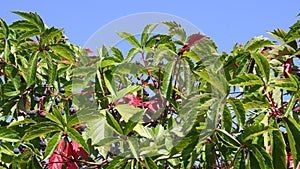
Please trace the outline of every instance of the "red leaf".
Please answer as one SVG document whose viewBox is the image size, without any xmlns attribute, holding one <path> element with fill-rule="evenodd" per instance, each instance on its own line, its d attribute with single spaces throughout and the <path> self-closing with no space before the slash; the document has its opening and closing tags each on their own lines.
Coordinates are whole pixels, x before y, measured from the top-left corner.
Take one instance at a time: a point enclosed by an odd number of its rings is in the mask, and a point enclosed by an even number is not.
<svg viewBox="0 0 300 169">
<path fill-rule="evenodd" d="M 88 158 L 88 154 L 75 142 L 70 143 L 67 138 L 62 138 L 59 143 L 55 151 L 54 152 L 51 156 L 48 163 L 49 169 L 60 169 L 64 166 L 66 166 L 67 169 L 74 169 L 78 168 L 78 161 L 76 162 L 77 161 L 79 156 L 81 156 L 85 159 L 87 160 Z"/>
<path fill-rule="evenodd" d="M 142 106 L 141 102 L 142 100 L 141 96 L 139 94 L 137 97 L 132 94 L 129 94 L 125 96 L 122 98 L 124 100 L 124 104 L 128 104 L 136 107 L 138 106 Z"/>
<path fill-rule="evenodd" d="M 89 154 L 77 143 L 74 141 L 71 143 L 72 147 L 73 153 L 72 153 L 76 160 L 77 159 L 79 158 L 79 156 L 83 157 L 83 159 L 88 160 L 88 158 Z"/>
</svg>

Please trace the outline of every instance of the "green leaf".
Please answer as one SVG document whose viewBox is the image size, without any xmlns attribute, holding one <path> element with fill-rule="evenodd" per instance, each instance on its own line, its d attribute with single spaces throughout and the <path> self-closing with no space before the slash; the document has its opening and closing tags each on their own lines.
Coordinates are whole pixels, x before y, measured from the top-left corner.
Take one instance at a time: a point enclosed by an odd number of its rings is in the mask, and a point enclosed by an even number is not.
<svg viewBox="0 0 300 169">
<path fill-rule="evenodd" d="M 154 162 L 151 157 L 146 157 L 145 160 L 146 165 L 147 169 L 160 169 L 158 167 Z"/>
<path fill-rule="evenodd" d="M 245 47 L 244 47 L 246 51 L 251 51 L 259 49 L 266 46 L 272 45 L 274 43 L 269 39 L 268 38 L 261 36 L 257 36 L 259 37 L 255 37 L 253 38 L 245 44 Z"/>
<path fill-rule="evenodd" d="M 121 127 L 117 121 L 115 119 L 109 112 L 110 111 L 106 111 L 106 120 L 110 127 L 111 126 L 117 133 L 122 134 L 123 134 L 122 128 Z"/>
<path fill-rule="evenodd" d="M 45 160 L 49 158 L 52 154 L 56 148 L 60 140 L 63 133 L 61 132 L 57 132 L 59 133 L 54 134 L 48 142 L 46 147 L 44 156 L 43 160 Z"/>
<path fill-rule="evenodd" d="M 26 131 L 26 133 L 22 139 L 25 140 L 31 140 L 37 137 L 42 136 L 49 133 L 54 132 L 61 131 L 61 129 L 56 123 L 50 122 L 40 122 L 40 123 L 33 125 L 30 126 Z"/>
<path fill-rule="evenodd" d="M 171 36 L 175 36 L 179 37 L 182 42 L 185 41 L 187 36 L 185 30 L 181 27 L 182 26 L 174 21 L 169 21 L 171 22 L 163 22 L 161 23 L 169 28 L 169 30 L 168 34 Z"/>
<path fill-rule="evenodd" d="M 213 92 L 218 92 L 218 94 L 221 94 L 221 97 L 226 95 L 227 88 L 226 81 L 224 76 L 217 72 L 213 72 L 212 70 L 207 70 L 209 71 L 200 71 L 202 72 L 195 71 L 193 72 L 197 75 L 213 86 L 214 87 L 212 88 L 217 90 Z"/>
<path fill-rule="evenodd" d="M 262 94 L 257 92 L 252 92 L 252 93 L 245 95 L 245 96 L 242 100 L 243 105 L 244 103 L 244 108 L 247 110 L 253 108 L 270 108 L 270 104 L 268 100 L 265 95 Z"/>
<path fill-rule="evenodd" d="M 145 46 L 146 43 L 150 34 L 158 25 L 159 24 L 150 24 L 146 25 L 142 33 L 141 40 L 141 46 Z"/>
<path fill-rule="evenodd" d="M 128 137 L 128 138 L 127 142 L 130 148 L 131 153 L 133 154 L 134 158 L 138 160 L 139 158 L 139 151 L 138 144 L 140 143 L 138 143 L 136 138 L 132 137 Z"/>
<path fill-rule="evenodd" d="M 231 113 L 227 105 L 225 105 L 224 108 L 222 115 L 222 122 L 221 126 L 222 124 L 222 129 L 226 129 L 224 130 L 230 133 L 232 128 L 232 118 Z"/>
<path fill-rule="evenodd" d="M 237 118 L 240 130 L 245 124 L 246 116 L 246 112 L 242 103 L 239 99 L 231 98 L 230 98 L 227 100 L 229 104 L 230 103 Z"/>
<path fill-rule="evenodd" d="M 63 30 L 62 29 L 58 29 L 53 27 L 50 28 L 47 28 L 43 33 L 41 36 L 40 41 L 40 45 L 43 46 L 44 46 L 50 42 L 54 42 L 54 40 L 62 39 L 61 38 L 63 34 Z"/>
<path fill-rule="evenodd" d="M 243 137 L 242 142 L 244 143 L 248 141 L 248 140 L 256 137 L 270 131 L 275 130 L 279 130 L 277 129 L 269 126 L 265 126 L 262 124 L 254 124 L 250 126 L 246 128 L 245 128 L 244 132 L 242 136 Z"/>
<path fill-rule="evenodd" d="M 247 162 L 248 166 L 247 168 L 252 169 L 252 168 L 257 169 L 264 169 L 264 166 L 262 164 L 262 160 L 261 158 L 257 158 L 254 153 L 255 152 L 250 151 L 249 154 L 249 159 L 248 157 L 249 162 L 248 163 Z"/>
<path fill-rule="evenodd" d="M 89 152 L 89 148 L 87 143 L 86 142 L 83 138 L 81 134 L 73 128 L 67 128 L 67 132 L 68 136 L 82 147 L 88 152 Z"/>
<path fill-rule="evenodd" d="M 154 135 L 152 130 L 149 128 L 145 127 L 141 124 L 137 124 L 134 128 L 135 133 L 136 132 L 141 136 L 146 138 L 153 139 Z"/>
<path fill-rule="evenodd" d="M 35 53 L 32 57 L 29 64 L 30 65 L 29 68 L 27 78 L 27 87 L 28 87 L 34 84 L 35 82 L 35 80 L 37 72 L 37 65 L 39 52 L 35 52 Z"/>
<path fill-rule="evenodd" d="M 240 142 L 232 135 L 226 131 L 221 129 L 216 129 L 218 136 L 223 140 L 224 144 L 225 144 L 230 147 L 235 148 L 237 148 L 241 146 Z"/>
<path fill-rule="evenodd" d="M 126 62 L 130 62 L 137 54 L 141 52 L 141 49 L 139 48 L 134 48 L 130 49 L 127 55 L 125 61 L 124 59 L 125 64 Z"/>
<path fill-rule="evenodd" d="M 230 84 L 234 86 L 245 86 L 258 85 L 262 85 L 264 84 L 260 77 L 254 74 L 248 74 L 244 73 L 242 74 L 237 76 L 233 79 L 229 81 L 229 85 Z"/>
<path fill-rule="evenodd" d="M 110 47 L 111 51 L 113 52 L 113 56 L 114 56 L 120 60 L 120 61 L 124 60 L 124 58 L 122 53 L 123 52 L 118 49 L 119 48 L 114 47 Z"/>
<path fill-rule="evenodd" d="M 111 102 L 113 102 L 117 101 L 117 100 L 122 98 L 128 94 L 131 93 L 141 90 L 143 89 L 141 88 L 143 87 L 139 86 L 136 85 L 132 86 L 131 85 L 127 87 L 118 91 L 117 91 L 115 99 L 114 97 Z"/>
<path fill-rule="evenodd" d="M 44 31 L 45 27 L 44 23 L 40 16 L 37 13 L 27 12 L 14 11 L 11 13 L 14 13 L 26 19 L 33 24 L 37 26 L 40 30 Z"/>
<path fill-rule="evenodd" d="M 259 146 L 254 144 L 253 147 L 253 149 L 254 155 L 258 158 L 264 159 L 260 162 L 262 162 L 261 165 L 265 167 L 267 169 L 273 169 L 271 156 L 270 155 L 263 146 Z M 278 166 L 275 167 L 278 168 Z M 264 158 L 261 158 L 262 157 Z"/>
<path fill-rule="evenodd" d="M 16 142 L 20 140 L 20 138 L 18 134 L 15 130 L 5 127 L 0 127 L 0 139 L 4 141 L 12 142 Z"/>
<path fill-rule="evenodd" d="M 258 66 L 266 81 L 264 82 L 268 83 L 269 82 L 270 72 L 270 66 L 268 61 L 265 56 L 260 53 L 256 52 L 257 53 L 253 53 L 250 55 L 254 58 L 255 62 Z"/>
<path fill-rule="evenodd" d="M 297 165 L 300 161 L 300 141 L 299 143 L 300 137 L 300 126 L 292 117 L 288 116 L 287 118 L 283 118 L 283 122 L 284 121 L 287 133 L 290 146 L 293 158 L 294 163 L 294 167 L 295 169 Z"/>
<path fill-rule="evenodd" d="M 130 118 L 126 124 L 125 128 L 124 129 L 124 135 L 128 135 L 141 120 L 141 117 L 145 114 L 142 112 L 137 112 L 137 113 L 130 117 Z"/>
<path fill-rule="evenodd" d="M 279 79 L 275 81 L 274 85 L 279 88 L 284 90 L 291 91 L 295 91 L 295 93 L 298 89 L 298 85 L 297 82 L 294 81 L 289 78 L 287 79 Z"/>
<path fill-rule="evenodd" d="M 276 29 L 272 32 L 269 31 L 266 33 L 270 34 L 270 35 L 284 43 L 285 43 L 286 34 L 287 34 L 284 30 L 280 29 Z"/>
<path fill-rule="evenodd" d="M 273 130 L 271 133 L 271 151 L 273 167 L 276 168 L 287 168 L 286 161 L 286 147 L 283 136 L 280 130 Z M 274 122 L 273 127 L 278 128 L 278 126 L 276 122 Z"/>
<path fill-rule="evenodd" d="M 20 125 L 25 124 L 32 124 L 37 122 L 33 120 L 28 118 L 23 119 L 25 120 L 17 121 L 13 121 L 13 122 L 9 124 L 8 128 Z"/>
<path fill-rule="evenodd" d="M 167 64 L 166 69 L 164 71 L 163 83 L 162 88 L 162 92 L 165 96 L 166 98 L 170 98 L 171 93 L 172 89 L 172 80 L 174 75 L 175 65 L 176 67 L 176 62 L 174 61 L 172 62 Z"/>
<path fill-rule="evenodd" d="M 131 119 L 134 120 L 131 118 L 137 114 L 141 114 L 143 115 L 145 111 L 145 110 L 142 109 L 137 107 L 131 106 L 127 104 L 120 104 L 116 106 L 115 109 L 117 109 L 120 114 L 126 123 Z M 140 119 L 135 119 L 138 120 Z"/>
<path fill-rule="evenodd" d="M 286 43 L 289 43 L 300 38 L 300 20 L 299 20 L 291 26 L 290 25 L 290 29 L 288 33 L 287 34 L 286 39 Z"/>
<path fill-rule="evenodd" d="M 13 22 L 10 26 L 11 29 L 17 30 L 28 31 L 28 32 L 31 31 L 38 31 L 38 27 L 34 24 L 33 24 L 30 22 L 26 20 L 20 20 Z"/>
<path fill-rule="evenodd" d="M 7 39 L 9 35 L 9 29 L 6 23 L 3 19 L 0 18 L 0 26 L 2 29 L 2 31 L 4 35 L 5 39 Z"/>
<path fill-rule="evenodd" d="M 63 58 L 67 59 L 72 63 L 74 63 L 75 52 L 71 49 L 70 48 L 70 47 L 64 44 L 55 44 L 47 46 L 52 50 L 53 50 L 54 54 L 55 54 L 62 57 Z"/>
<path fill-rule="evenodd" d="M 125 39 L 130 43 L 135 46 L 135 47 L 140 48 L 141 46 L 138 41 L 134 36 L 135 35 L 130 34 L 132 33 L 125 32 L 122 32 L 118 33 L 118 35 L 119 36 Z"/>
</svg>

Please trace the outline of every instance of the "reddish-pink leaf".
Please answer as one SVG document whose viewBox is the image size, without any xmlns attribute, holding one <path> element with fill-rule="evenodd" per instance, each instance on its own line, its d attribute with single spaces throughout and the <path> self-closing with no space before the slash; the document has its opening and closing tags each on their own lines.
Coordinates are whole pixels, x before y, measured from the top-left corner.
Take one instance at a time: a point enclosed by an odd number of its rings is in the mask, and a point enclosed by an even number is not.
<svg viewBox="0 0 300 169">
<path fill-rule="evenodd" d="M 71 143 L 72 147 L 73 153 L 72 153 L 76 160 L 77 159 L 79 158 L 80 155 L 83 159 L 88 160 L 88 158 L 89 154 L 77 143 L 74 141 Z"/>
<path fill-rule="evenodd" d="M 88 54 L 92 54 L 94 52 L 88 48 L 87 48 L 85 49 Z"/>
<path fill-rule="evenodd" d="M 191 47 L 198 43 L 200 41 L 204 39 L 205 37 L 206 39 L 206 36 L 199 34 L 195 34 L 191 35 L 187 41 L 188 46 Z"/>
</svg>

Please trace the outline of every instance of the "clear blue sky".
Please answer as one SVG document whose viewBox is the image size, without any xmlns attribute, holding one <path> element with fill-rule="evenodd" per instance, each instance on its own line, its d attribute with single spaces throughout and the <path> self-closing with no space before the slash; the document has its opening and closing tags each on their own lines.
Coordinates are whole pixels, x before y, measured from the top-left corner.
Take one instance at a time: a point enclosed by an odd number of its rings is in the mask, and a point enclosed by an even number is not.
<svg viewBox="0 0 300 169">
<path fill-rule="evenodd" d="M 298 19 L 296 16 L 300 11 L 298 0 L 281 1 L 259 0 L 244 1 L 238 0 L 226 0 L 228 1 L 216 0 L 199 1 L 185 0 L 181 1 L 175 0 L 152 0 L 148 1 L 136 0 L 109 0 L 105 1 L 95 0 L 80 1 L 60 0 L 43 1 L 39 0 L 28 0 L 24 1 L 10 0 L 2 0 L 0 10 L 0 17 L 10 23 L 19 17 L 9 12 L 16 10 L 38 12 L 48 26 L 52 26 L 64 28 L 67 35 L 73 43 L 83 46 L 87 39 L 96 31 L 103 26 L 111 21 L 127 15 L 139 12 L 162 12 L 167 13 L 181 17 L 191 22 L 212 38 L 218 46 L 220 51 L 230 51 L 232 47 L 236 42 L 240 43 L 244 43 L 254 36 L 264 35 L 267 36 L 266 31 L 278 28 L 282 28 L 286 30 Z"/>
</svg>

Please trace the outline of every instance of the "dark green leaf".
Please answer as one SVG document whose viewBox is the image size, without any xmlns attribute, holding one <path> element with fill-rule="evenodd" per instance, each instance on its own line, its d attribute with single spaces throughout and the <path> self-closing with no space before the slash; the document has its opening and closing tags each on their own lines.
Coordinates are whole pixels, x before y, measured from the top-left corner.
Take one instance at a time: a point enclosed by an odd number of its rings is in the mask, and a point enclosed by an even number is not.
<svg viewBox="0 0 300 169">
<path fill-rule="evenodd" d="M 300 161 L 300 141 L 299 143 L 300 137 L 300 126 L 292 117 L 288 116 L 287 118 L 283 118 L 287 132 L 289 142 L 293 158 L 294 163 L 294 167 L 295 169 L 297 165 Z"/>
<path fill-rule="evenodd" d="M 158 169 L 158 167 L 151 158 L 152 157 L 146 157 L 145 160 L 146 165 L 147 169 Z"/>
<path fill-rule="evenodd" d="M 228 132 L 231 133 L 232 125 L 232 118 L 231 113 L 227 105 L 225 105 L 224 108 L 222 115 L 222 129 L 226 129 L 224 130 Z"/>
<path fill-rule="evenodd" d="M 283 136 L 280 130 L 273 130 L 271 133 L 271 151 L 273 167 L 276 168 L 287 168 L 286 161 L 286 147 Z M 278 126 L 275 121 L 273 127 L 278 128 Z"/>
<path fill-rule="evenodd" d="M 40 136 L 46 135 L 45 134 L 57 131 L 61 131 L 61 129 L 56 123 L 50 122 L 40 122 L 40 123 L 33 125 L 30 126 L 26 131 L 26 133 L 23 138 L 25 140 L 30 140 Z"/>
<path fill-rule="evenodd" d="M 7 128 L 8 127 L 0 127 L 0 139 L 4 141 L 12 142 L 16 142 L 20 140 L 20 138 L 18 134 L 15 130 Z"/>
</svg>

